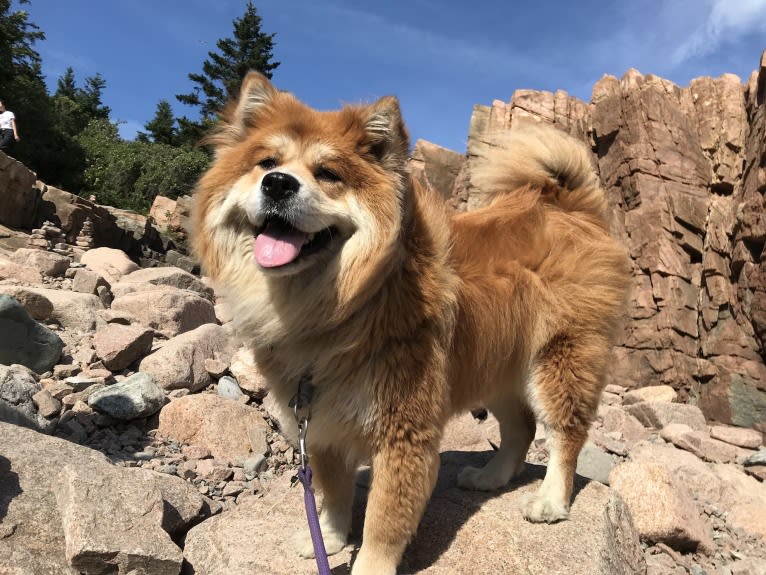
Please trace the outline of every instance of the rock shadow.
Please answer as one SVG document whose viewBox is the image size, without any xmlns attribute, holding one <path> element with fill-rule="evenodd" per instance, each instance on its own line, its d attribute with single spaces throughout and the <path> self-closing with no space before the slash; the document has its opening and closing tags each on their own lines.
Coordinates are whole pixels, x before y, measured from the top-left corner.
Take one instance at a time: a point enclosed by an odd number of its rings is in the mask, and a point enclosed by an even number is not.
<svg viewBox="0 0 766 575">
<path fill-rule="evenodd" d="M 0 454 L 0 525 L 6 516 L 11 502 L 14 498 L 22 493 L 18 474 L 12 470 L 10 461 Z"/>
</svg>

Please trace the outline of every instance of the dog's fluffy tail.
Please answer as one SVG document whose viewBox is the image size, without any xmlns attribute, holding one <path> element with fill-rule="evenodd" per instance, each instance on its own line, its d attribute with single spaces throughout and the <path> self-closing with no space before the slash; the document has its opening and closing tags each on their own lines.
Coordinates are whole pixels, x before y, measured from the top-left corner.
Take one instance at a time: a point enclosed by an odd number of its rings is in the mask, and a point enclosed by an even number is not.
<svg viewBox="0 0 766 575">
<path fill-rule="evenodd" d="M 589 153 L 584 143 L 549 125 L 526 123 L 515 129 L 491 135 L 490 141 L 493 145 L 487 152 L 476 159 L 471 176 L 472 182 L 488 200 L 499 194 L 506 194 L 525 186 L 546 190 L 558 190 L 552 200 L 565 210 L 585 212 L 603 220 L 606 213 L 606 201 L 597 176 L 593 168 Z"/>
</svg>

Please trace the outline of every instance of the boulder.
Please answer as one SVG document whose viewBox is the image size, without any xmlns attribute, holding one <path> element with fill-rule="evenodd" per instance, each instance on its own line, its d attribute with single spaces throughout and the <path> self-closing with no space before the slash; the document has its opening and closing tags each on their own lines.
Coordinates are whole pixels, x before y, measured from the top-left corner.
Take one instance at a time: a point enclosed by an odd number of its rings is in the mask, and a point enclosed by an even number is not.
<svg viewBox="0 0 766 575">
<path fill-rule="evenodd" d="M 35 292 L 27 288 L 18 286 L 0 286 L 0 294 L 4 294 L 15 298 L 33 319 L 40 321 L 45 321 L 51 317 L 53 310 L 53 304 L 43 295 Z"/>
<path fill-rule="evenodd" d="M 36 175 L 20 162 L 0 151 L 0 224 L 14 228 L 20 228 L 31 229 L 35 222 L 36 212 L 40 202 L 40 190 L 35 187 Z"/>
<path fill-rule="evenodd" d="M 125 275 L 138 270 L 139 266 L 128 257 L 125 253 L 117 249 L 104 247 L 100 247 L 86 251 L 82 256 L 80 261 L 92 270 L 96 272 L 106 279 L 110 284 L 116 283 Z"/>
<path fill-rule="evenodd" d="M 39 413 L 34 398 L 36 394 L 40 392 L 42 388 L 35 378 L 25 367 L 18 365 L 12 365 L 8 366 L 0 364 L 0 421 L 3 421 L 32 428 L 50 434 L 56 426 L 56 421 L 47 419 Z"/>
<path fill-rule="evenodd" d="M 610 484 L 619 494 L 626 503 L 635 526 L 640 536 L 654 543 L 663 543 L 681 552 L 700 551 L 709 554 L 714 550 L 711 525 L 701 514 L 687 488 L 675 479 L 671 471 L 661 464 L 628 462 L 617 467 L 610 474 Z"/>
<path fill-rule="evenodd" d="M 226 329 L 216 324 L 208 323 L 170 339 L 159 349 L 142 360 L 139 365 L 139 370 L 150 374 L 164 390 L 187 389 L 191 391 L 199 391 L 213 382 L 205 367 L 205 360 L 211 358 L 229 361 L 232 353 L 229 334 Z"/>
<path fill-rule="evenodd" d="M 58 438 L 49 437 L 24 428 L 0 422 L 0 505 L 4 512 L 0 542 L 0 568 L 12 566 L 10 573 L 72 575 L 87 573 L 180 573 L 182 553 L 169 537 L 184 531 L 204 517 L 205 503 L 197 491 L 182 479 L 145 470 L 113 466 L 101 453 Z"/>
<path fill-rule="evenodd" d="M 173 337 L 196 328 L 204 324 L 216 323 L 215 313 L 213 305 L 210 301 L 195 292 L 170 286 L 164 285 L 142 291 L 131 292 L 115 298 L 112 304 L 112 309 L 127 312 L 136 317 L 141 324 L 153 328 L 167 337 Z M 147 305 L 147 301 L 151 301 L 153 305 Z"/>
<path fill-rule="evenodd" d="M 39 374 L 49 371 L 59 360 L 64 344 L 59 336 L 33 319 L 15 298 L 5 295 L 0 295 L 0 363 L 5 365 L 20 364 L 25 366 Z"/>
<path fill-rule="evenodd" d="M 96 354 L 102 361 L 107 369 L 114 371 L 122 370 L 148 354 L 151 350 L 153 339 L 153 331 L 140 325 L 122 325 L 116 324 L 110 324 L 96 332 L 93 337 L 93 344 Z"/>
<path fill-rule="evenodd" d="M 114 295 L 119 296 L 138 291 L 152 290 L 157 286 L 169 286 L 195 292 L 209 300 L 213 299 L 213 290 L 192 274 L 180 268 L 170 266 L 139 269 L 124 276 L 112 288 Z"/>
<path fill-rule="evenodd" d="M 519 510 L 521 499 L 539 486 L 542 468 L 531 467 L 508 489 L 492 494 L 465 491 L 455 487 L 457 468 L 466 463 L 476 464 L 476 457 L 486 460 L 486 454 L 461 455 L 452 452 L 443 454 L 440 478 L 414 540 L 409 546 L 402 561 L 401 572 L 440 575 L 459 573 L 520 573 L 546 575 L 565 572 L 569 575 L 631 575 L 645 572 L 646 567 L 638 539 L 623 501 L 608 488 L 595 482 L 579 483 L 569 521 L 551 525 L 530 524 L 523 519 Z M 268 497 L 246 499 L 242 504 L 195 527 L 187 534 L 184 551 L 185 560 L 197 572 L 212 575 L 244 575 L 252 573 L 291 574 L 316 574 L 316 565 L 313 560 L 297 557 L 293 542 L 296 530 L 304 527 L 305 513 L 301 489 L 288 489 L 287 476 L 271 486 Z M 365 491 L 362 487 L 355 504 L 351 543 L 340 553 L 330 557 L 331 568 L 351 564 L 361 538 Z M 268 504 L 279 497 L 279 505 Z"/>
<path fill-rule="evenodd" d="M 19 265 L 36 269 L 44 276 L 55 277 L 63 276 L 68 269 L 71 263 L 71 258 L 52 252 L 42 250 L 27 248 L 22 248 L 15 251 L 11 259 Z"/>
<path fill-rule="evenodd" d="M 187 396 L 174 400 L 160 411 L 158 435 L 205 448 L 217 459 L 233 462 L 242 462 L 252 453 L 258 455 L 266 454 L 269 448 L 266 442 L 266 434 L 269 429 L 268 424 L 256 410 L 244 404 L 212 394 L 200 394 Z"/>
<path fill-rule="evenodd" d="M 117 383 L 98 390 L 90 394 L 87 399 L 88 405 L 94 409 L 119 420 L 130 420 L 149 416 L 160 410 L 166 401 L 165 394 L 149 374 L 139 372 Z"/>
<path fill-rule="evenodd" d="M 41 288 L 29 288 L 35 293 L 48 299 L 53 304 L 53 310 L 50 317 L 63 327 L 79 332 L 90 332 L 100 325 L 100 319 L 97 312 L 105 307 L 97 296 L 64 290 Z"/>
</svg>

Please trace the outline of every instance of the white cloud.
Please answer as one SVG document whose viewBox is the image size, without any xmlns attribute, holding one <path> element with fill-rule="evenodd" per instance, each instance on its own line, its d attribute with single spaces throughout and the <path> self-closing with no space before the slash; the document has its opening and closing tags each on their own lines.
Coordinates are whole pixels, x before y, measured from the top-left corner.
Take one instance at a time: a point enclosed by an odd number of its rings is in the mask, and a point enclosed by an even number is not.
<svg viewBox="0 0 766 575">
<path fill-rule="evenodd" d="M 690 59 L 707 55 L 714 52 L 724 45 L 747 35 L 760 32 L 766 32 L 766 0 L 713 0 L 705 6 L 709 11 L 708 17 L 703 26 L 694 31 L 689 38 L 676 49 L 672 56 L 672 61 L 676 66 Z"/>
</svg>

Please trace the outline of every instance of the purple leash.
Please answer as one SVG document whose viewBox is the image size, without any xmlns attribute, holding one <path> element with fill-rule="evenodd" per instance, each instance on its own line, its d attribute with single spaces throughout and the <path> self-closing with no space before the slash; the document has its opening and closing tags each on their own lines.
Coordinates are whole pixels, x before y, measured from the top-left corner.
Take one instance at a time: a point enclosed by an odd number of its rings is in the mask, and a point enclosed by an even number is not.
<svg viewBox="0 0 766 575">
<path fill-rule="evenodd" d="M 319 575 L 331 575 L 328 558 L 321 531 L 314 492 L 312 485 L 312 472 L 308 464 L 308 458 L 306 446 L 306 438 L 309 420 L 311 415 L 310 410 L 310 405 L 314 389 L 311 379 L 311 375 L 309 371 L 301 377 L 298 387 L 298 391 L 289 404 L 293 408 L 298 427 L 298 433 L 301 463 L 296 475 L 304 488 L 304 500 L 310 533 Z"/>
<path fill-rule="evenodd" d="M 304 499 L 308 523 L 316 560 L 319 575 L 331 575 L 331 572 L 325 547 L 321 531 L 314 493 L 311 483 L 312 479 L 312 472 L 309 466 L 307 465 L 298 469 L 297 476 L 304 488 Z"/>
</svg>

